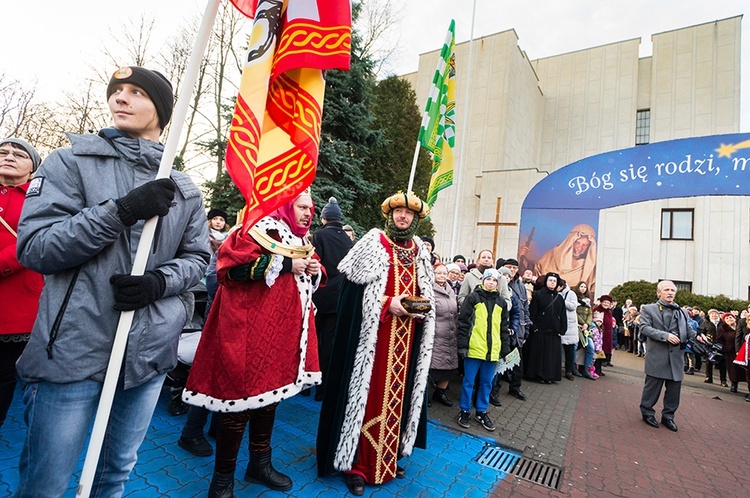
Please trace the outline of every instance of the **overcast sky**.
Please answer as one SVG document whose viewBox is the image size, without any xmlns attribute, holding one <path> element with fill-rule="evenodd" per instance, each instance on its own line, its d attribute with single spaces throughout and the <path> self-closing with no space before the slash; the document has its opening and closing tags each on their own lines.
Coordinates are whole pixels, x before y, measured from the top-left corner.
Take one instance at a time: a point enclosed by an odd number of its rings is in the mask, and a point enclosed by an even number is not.
<svg viewBox="0 0 750 498">
<path fill-rule="evenodd" d="M 95 60 L 119 29 L 142 15 L 153 16 L 156 20 L 158 38 L 164 37 L 188 15 L 205 9 L 205 0 L 129 0 L 123 3 L 100 0 L 38 0 L 34 1 L 7 1 L 3 7 L 3 43 L 0 52 L 0 70 L 6 77 L 31 83 L 37 81 L 40 96 L 51 99 L 59 96 L 61 91 L 74 89 L 87 69 L 87 61 Z M 750 0 L 631 0 L 627 2 L 594 0 L 476 0 L 475 38 L 510 29 L 517 31 L 520 46 L 531 60 L 637 37 L 642 38 L 641 57 L 651 54 L 650 36 L 655 33 L 750 13 Z M 471 35 L 472 0 L 390 0 L 402 6 L 398 24 L 394 27 L 392 37 L 398 40 L 398 53 L 389 66 L 396 75 L 417 70 L 419 54 L 439 49 L 451 18 L 456 19 L 457 43 L 467 41 Z M 741 131 L 750 132 L 750 18 L 743 18 L 742 43 L 742 108 Z"/>
</svg>

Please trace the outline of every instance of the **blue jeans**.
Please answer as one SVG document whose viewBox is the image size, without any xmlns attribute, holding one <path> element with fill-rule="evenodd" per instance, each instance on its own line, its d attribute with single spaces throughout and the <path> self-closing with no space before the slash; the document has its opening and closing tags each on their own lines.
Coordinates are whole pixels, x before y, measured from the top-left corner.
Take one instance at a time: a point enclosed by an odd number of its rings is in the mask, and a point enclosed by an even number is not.
<svg viewBox="0 0 750 498">
<path fill-rule="evenodd" d="M 85 380 L 68 384 L 59 384 L 48 382 L 29 383 L 25 386 L 23 398 L 25 407 L 24 418 L 28 429 L 19 463 L 20 482 L 14 497 L 59 497 L 71 486 L 75 487 L 76 483 L 70 482 L 88 437 L 96 411 L 103 383 L 90 380 Z M 91 492 L 91 497 L 104 497 L 121 496 L 126 482 L 137 458 L 137 451 L 146 434 L 166 375 L 162 374 L 137 387 L 125 390 L 118 384 Z"/>
<path fill-rule="evenodd" d="M 584 366 L 587 370 L 593 364 L 594 354 L 595 352 L 594 348 L 593 339 L 589 337 L 587 343 L 587 345 L 584 351 Z"/>
<path fill-rule="evenodd" d="M 495 375 L 496 363 L 472 358 L 464 358 L 464 375 L 462 385 L 462 390 L 459 405 L 462 411 L 471 411 L 472 395 L 476 377 L 479 376 L 477 389 L 476 408 L 476 412 L 486 412 L 489 402 L 489 398 L 493 379 Z"/>
</svg>

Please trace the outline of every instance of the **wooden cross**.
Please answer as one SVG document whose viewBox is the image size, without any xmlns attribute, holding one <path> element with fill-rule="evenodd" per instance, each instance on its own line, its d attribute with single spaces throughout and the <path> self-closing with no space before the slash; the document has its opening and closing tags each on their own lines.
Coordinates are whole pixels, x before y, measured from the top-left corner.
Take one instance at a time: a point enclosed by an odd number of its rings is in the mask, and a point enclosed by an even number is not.
<svg viewBox="0 0 750 498">
<path fill-rule="evenodd" d="M 499 220 L 500 216 L 501 200 L 498 196 L 497 201 L 495 220 L 494 222 L 477 222 L 477 226 L 494 226 L 493 246 L 492 249 L 493 253 L 493 257 L 497 258 L 497 243 L 499 227 L 504 226 L 517 226 L 517 223 L 505 222 L 500 222 Z"/>
</svg>

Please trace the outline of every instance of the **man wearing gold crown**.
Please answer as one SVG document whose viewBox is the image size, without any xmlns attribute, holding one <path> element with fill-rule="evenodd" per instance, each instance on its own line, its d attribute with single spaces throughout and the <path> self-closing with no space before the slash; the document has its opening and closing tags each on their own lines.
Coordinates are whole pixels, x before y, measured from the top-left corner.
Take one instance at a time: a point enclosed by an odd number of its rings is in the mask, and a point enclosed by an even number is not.
<svg viewBox="0 0 750 498">
<path fill-rule="evenodd" d="M 285 491 L 292 487 L 292 480 L 272 467 L 270 442 L 278 403 L 321 381 L 312 300 L 312 294 L 325 280 L 325 275 L 313 247 L 305 240 L 314 212 L 314 205 L 309 190 L 262 219 L 248 231 L 233 231 L 219 249 L 217 261 L 217 277 L 221 284 L 210 311 L 183 397 L 187 403 L 223 413 L 217 436 L 216 460 L 209 497 L 232 497 L 237 456 L 246 425 L 250 422 L 249 437 L 250 460 L 245 476 L 246 481 L 259 483 L 275 490 Z"/>
<path fill-rule="evenodd" d="M 406 474 L 397 464 L 397 459 L 411 454 L 414 447 L 426 448 L 426 408 L 424 401 L 434 335 L 434 299 L 432 286 L 433 274 L 429 250 L 415 234 L 419 223 L 428 213 L 427 205 L 415 195 L 399 192 L 384 201 L 381 208 L 386 221 L 385 230 L 373 229 L 356 244 L 337 267 L 346 277 L 339 299 L 339 315 L 329 369 L 329 379 L 324 394 L 317 440 L 318 473 L 322 476 L 338 471 L 343 472 L 349 489 L 354 495 L 363 495 L 365 484 L 381 484 Z M 416 295 L 428 303 L 418 315 L 410 305 Z"/>
</svg>

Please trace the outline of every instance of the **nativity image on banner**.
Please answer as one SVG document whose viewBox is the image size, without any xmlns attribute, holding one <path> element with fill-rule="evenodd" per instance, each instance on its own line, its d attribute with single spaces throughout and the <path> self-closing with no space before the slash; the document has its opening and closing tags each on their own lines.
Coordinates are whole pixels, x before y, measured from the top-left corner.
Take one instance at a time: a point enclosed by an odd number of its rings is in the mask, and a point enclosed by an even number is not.
<svg viewBox="0 0 750 498">
<path fill-rule="evenodd" d="M 522 220 L 521 242 L 518 250 L 519 260 L 519 272 L 522 276 L 526 270 L 531 270 L 537 276 L 552 272 L 559 274 L 573 290 L 581 282 L 586 282 L 590 292 L 594 291 L 596 283 L 597 239 L 596 232 L 599 216 L 599 210 L 554 209 L 550 210 L 541 209 L 526 211 Z M 530 227 L 525 233 L 524 226 Z"/>
<path fill-rule="evenodd" d="M 581 282 L 587 282 L 591 296 L 596 294 L 597 233 L 600 210 L 622 205 L 660 199 L 716 195 L 750 195 L 750 133 L 700 137 L 673 140 L 629 148 L 588 157 L 557 170 L 535 185 L 526 197 L 521 210 L 519 249 L 519 273 L 530 269 L 536 276 L 550 272 L 558 273 L 573 289 Z"/>
</svg>

